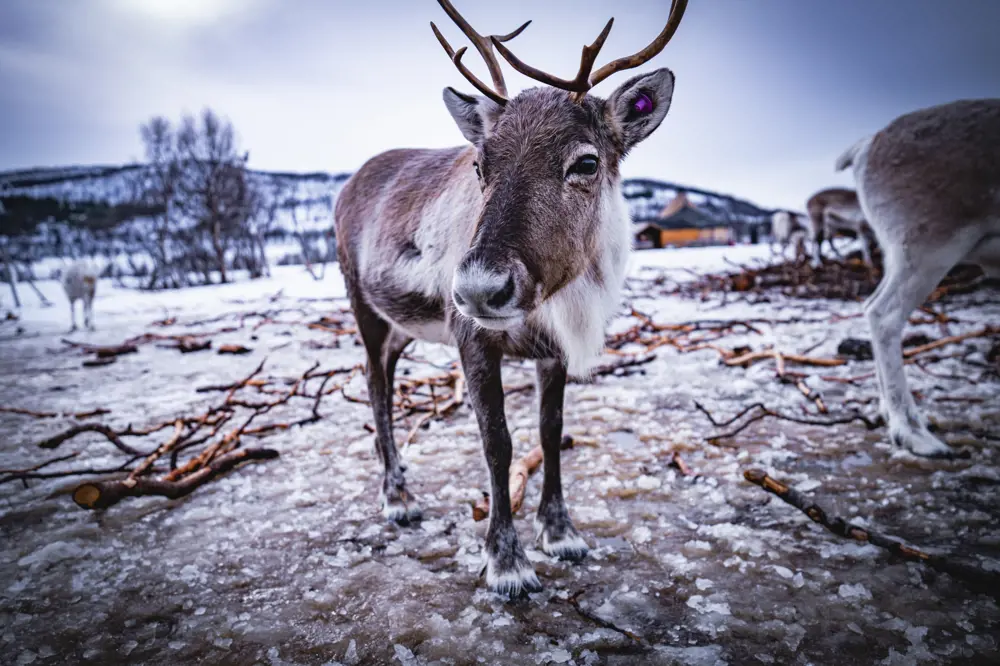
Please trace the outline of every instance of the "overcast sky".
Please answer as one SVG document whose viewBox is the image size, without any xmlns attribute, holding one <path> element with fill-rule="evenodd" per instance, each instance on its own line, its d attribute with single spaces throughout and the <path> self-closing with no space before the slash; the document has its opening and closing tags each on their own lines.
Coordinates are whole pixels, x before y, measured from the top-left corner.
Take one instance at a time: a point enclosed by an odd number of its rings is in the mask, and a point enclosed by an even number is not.
<svg viewBox="0 0 1000 666">
<path fill-rule="evenodd" d="M 466 43 L 434 0 L 1 0 L 0 5 L 0 169 L 69 164 L 120 163 L 141 157 L 137 126 L 154 113 L 172 117 L 209 106 L 232 119 L 256 169 L 352 171 L 378 151 L 401 146 L 443 147 L 463 142 L 440 97 L 444 85 L 471 90 L 435 41 L 427 22 L 434 20 L 456 46 Z M 820 187 L 850 183 L 846 174 L 833 174 L 832 163 L 841 150 L 903 112 L 960 98 L 1000 96 L 1000 0 L 692 0 L 675 39 L 643 71 L 666 65 L 678 76 L 672 109 L 659 130 L 628 157 L 623 174 L 663 179 L 738 195 L 768 206 L 802 207 L 805 198 Z M 617 19 L 597 65 L 645 46 L 663 26 L 670 0 L 453 0 L 480 33 L 505 33 L 529 18 L 535 22 L 510 45 L 526 61 L 568 79 L 575 74 L 582 44 L 592 41 L 611 15 Z M 507 81 L 512 93 L 533 84 L 507 68 Z M 619 73 L 593 91 L 604 97 L 628 76 Z M 474 52 L 466 60 L 489 80 Z"/>
</svg>

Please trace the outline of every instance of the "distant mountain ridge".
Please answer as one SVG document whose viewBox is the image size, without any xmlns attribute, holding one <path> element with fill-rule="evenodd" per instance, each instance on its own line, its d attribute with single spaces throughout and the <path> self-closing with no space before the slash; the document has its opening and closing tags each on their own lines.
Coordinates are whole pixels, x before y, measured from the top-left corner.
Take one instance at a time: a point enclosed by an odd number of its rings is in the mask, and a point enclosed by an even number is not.
<svg viewBox="0 0 1000 666">
<path fill-rule="evenodd" d="M 98 206 L 102 208 L 128 207 L 135 199 L 135 180 L 147 166 L 142 164 L 92 165 L 23 169 L 0 172 L 0 200 L 20 199 L 22 205 L 33 200 L 50 204 L 43 209 L 50 222 L 78 225 L 81 219 L 80 207 Z M 264 191 L 283 198 L 278 204 L 282 212 L 278 221 L 278 227 L 287 231 L 328 229 L 332 221 L 333 203 L 351 174 L 318 172 L 300 173 L 251 170 L 250 175 Z M 680 192 L 685 192 L 690 202 L 723 224 L 740 225 L 765 220 L 772 211 L 740 198 L 703 189 L 647 178 L 635 178 L 623 180 L 623 191 L 633 220 L 638 222 L 654 218 Z M 67 210 L 65 219 L 56 219 L 60 210 Z M 0 215 L 0 235 L 6 225 Z"/>
</svg>

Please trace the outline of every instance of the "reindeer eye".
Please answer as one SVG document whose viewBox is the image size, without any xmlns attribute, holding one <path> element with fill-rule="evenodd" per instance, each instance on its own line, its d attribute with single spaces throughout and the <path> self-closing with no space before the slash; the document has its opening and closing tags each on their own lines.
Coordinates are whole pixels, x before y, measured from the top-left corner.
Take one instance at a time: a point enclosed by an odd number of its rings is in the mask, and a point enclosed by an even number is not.
<svg viewBox="0 0 1000 666">
<path fill-rule="evenodd" d="M 568 171 L 568 174 L 591 175 L 596 173 L 598 169 L 598 158 L 593 155 L 584 155 L 573 164 Z"/>
</svg>

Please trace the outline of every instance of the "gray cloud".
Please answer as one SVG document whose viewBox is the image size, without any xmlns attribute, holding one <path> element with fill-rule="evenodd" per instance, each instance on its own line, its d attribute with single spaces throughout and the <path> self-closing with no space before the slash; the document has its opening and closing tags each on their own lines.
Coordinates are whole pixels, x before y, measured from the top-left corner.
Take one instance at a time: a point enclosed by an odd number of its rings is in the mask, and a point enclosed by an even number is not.
<svg viewBox="0 0 1000 666">
<path fill-rule="evenodd" d="M 435 20 L 454 43 L 465 43 L 433 0 L 79 0 L 73 3 L 8 0 L 0 4 L 0 168 L 73 163 L 115 163 L 140 156 L 137 125 L 155 113 L 171 117 L 209 105 L 233 119 L 255 167 L 289 170 L 353 170 L 373 154 L 394 146 L 451 146 L 462 139 L 439 99 L 445 85 L 468 89 L 431 34 L 427 22 Z M 665 124 L 627 159 L 624 173 L 674 180 L 750 197 L 766 205 L 799 206 L 814 189 L 849 180 L 831 171 L 834 157 L 857 138 L 909 110 L 962 97 L 996 96 L 1000 86 L 1000 43 L 994 36 L 1000 21 L 1000 3 L 984 0 L 943 3 L 929 0 L 694 0 L 675 39 L 648 68 L 668 65 L 678 74 L 674 103 Z M 592 40 L 610 15 L 617 19 L 602 58 L 613 58 L 644 45 L 658 30 L 670 3 L 665 0 L 511 0 L 501 3 L 454 1 L 482 31 L 505 32 L 531 17 L 535 23 L 511 45 L 527 61 L 569 78 L 576 71 L 581 45 Z M 534 85 L 511 71 L 507 78 L 512 91 Z M 594 92 L 606 96 L 620 79 L 612 78 Z"/>
</svg>

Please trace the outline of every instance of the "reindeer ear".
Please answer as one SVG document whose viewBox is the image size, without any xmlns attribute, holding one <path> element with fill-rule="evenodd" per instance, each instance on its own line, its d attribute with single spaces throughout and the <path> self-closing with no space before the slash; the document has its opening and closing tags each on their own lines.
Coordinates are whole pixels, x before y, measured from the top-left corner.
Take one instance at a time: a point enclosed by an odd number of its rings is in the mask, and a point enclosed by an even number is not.
<svg viewBox="0 0 1000 666">
<path fill-rule="evenodd" d="M 502 107 L 486 97 L 466 95 L 448 87 L 443 90 L 443 99 L 445 104 L 465 138 L 474 145 L 479 146 L 490 133 L 495 123 L 502 111 Z"/>
<path fill-rule="evenodd" d="M 635 77 L 627 81 L 612 93 L 607 102 L 607 112 L 609 121 L 623 139 L 626 152 L 650 135 L 660 124 L 667 113 L 671 102 L 675 78 L 670 69 L 663 68 L 650 73 Z"/>
</svg>

